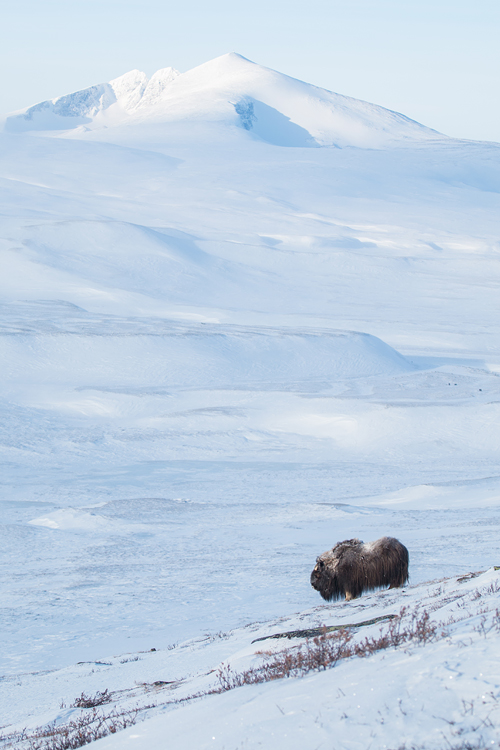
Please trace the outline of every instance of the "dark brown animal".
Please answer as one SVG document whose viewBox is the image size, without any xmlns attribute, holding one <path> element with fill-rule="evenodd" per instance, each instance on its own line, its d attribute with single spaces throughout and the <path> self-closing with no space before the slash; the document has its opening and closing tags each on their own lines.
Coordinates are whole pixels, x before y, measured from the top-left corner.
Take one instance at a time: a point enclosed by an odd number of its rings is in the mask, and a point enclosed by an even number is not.
<svg viewBox="0 0 500 750">
<path fill-rule="evenodd" d="M 311 584 L 327 602 L 344 597 L 349 600 L 359 597 L 363 592 L 385 587 L 394 588 L 399 587 L 408 581 L 409 554 L 407 548 L 396 539 L 389 537 L 383 537 L 375 541 L 365 544 L 358 539 L 346 540 L 338 543 L 330 550 L 322 554 L 317 558 L 315 567 L 311 575 Z"/>
</svg>

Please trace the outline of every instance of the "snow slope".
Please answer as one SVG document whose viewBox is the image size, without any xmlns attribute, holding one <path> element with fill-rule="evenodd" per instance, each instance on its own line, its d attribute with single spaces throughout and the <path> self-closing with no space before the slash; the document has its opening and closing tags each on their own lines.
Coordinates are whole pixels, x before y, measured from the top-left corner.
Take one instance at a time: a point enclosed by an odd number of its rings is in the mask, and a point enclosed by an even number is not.
<svg viewBox="0 0 500 750">
<path fill-rule="evenodd" d="M 58 728 L 93 711 L 72 706 L 81 694 L 91 697 L 108 690 L 108 702 L 98 709 L 107 716 L 113 711 L 139 710 L 134 725 L 91 744 L 97 749 L 132 748 L 143 750 L 168 746 L 172 749 L 262 747 L 307 750 L 323 746 L 349 748 L 414 746 L 427 748 L 456 747 L 497 747 L 499 736 L 499 572 L 491 568 L 486 572 L 370 595 L 354 602 L 320 606 L 280 620 L 248 624 L 245 628 L 170 645 L 168 649 L 109 655 L 101 661 L 87 661 L 58 670 L 6 679 L 0 689 L 3 703 L 11 719 L 6 732 L 27 731 L 52 723 Z M 392 621 L 384 618 L 404 613 L 395 633 L 403 633 L 418 622 L 423 637 L 375 650 L 371 654 L 342 659 L 328 668 L 312 670 L 305 674 L 223 690 L 219 672 L 236 675 L 306 645 L 304 635 L 271 640 L 270 635 L 335 625 L 342 626 L 379 620 L 350 630 L 350 646 L 388 634 Z"/>
<path fill-rule="evenodd" d="M 22 132 L 80 128 L 91 129 L 141 122 L 171 123 L 191 119 L 217 122 L 221 125 L 239 126 L 255 137 L 273 145 L 298 147 L 348 145 L 376 148 L 392 141 L 439 140 L 444 136 L 401 115 L 378 106 L 327 91 L 258 65 L 235 53 L 230 53 L 181 74 L 171 68 L 160 69 L 149 81 L 144 73 L 134 70 L 110 82 L 38 104 L 8 116 L 5 122 L 6 132 Z"/>
<path fill-rule="evenodd" d="M 2 642 L 1 669 L 8 689 L 20 682 L 36 696 L 11 703 L 2 724 L 22 722 L 24 707 L 35 722 L 51 721 L 62 697 L 106 688 L 76 663 L 107 661 L 110 654 L 166 649 L 173 643 L 294 616 L 320 604 L 308 576 L 318 554 L 340 539 L 397 536 L 410 548 L 412 584 L 497 564 L 500 494 L 500 145 L 464 142 L 433 135 L 374 106 L 343 101 L 352 122 L 363 114 L 367 129 L 359 142 L 340 120 L 335 96 L 229 55 L 174 78 L 168 71 L 148 83 L 139 75 L 113 82 L 114 102 L 77 127 L 0 134 L 0 476 Z M 37 713 L 45 671 L 70 670 L 70 686 Z M 318 142 L 360 143 L 345 148 L 314 148 L 293 140 L 287 121 L 307 131 Z M 258 134 L 259 105 L 273 108 L 275 138 Z M 250 747 L 252 734 L 250 708 L 232 696 Z M 190 646 L 179 650 L 175 671 L 181 676 L 198 670 L 189 659 Z M 118 659 L 116 685 L 146 678 Z M 408 745 L 426 740 L 415 723 L 408 726 Z M 239 649 L 218 652 L 208 660 L 207 671 Z M 436 656 L 418 673 L 440 677 Z M 255 115 L 234 105 L 251 96 Z M 457 704 L 474 699 L 474 690 L 456 693 Z M 373 748 L 388 744 L 381 733 L 373 740 Z M 478 640 L 475 662 L 486 659 Z M 422 713 L 435 728 L 428 703 Z"/>
</svg>

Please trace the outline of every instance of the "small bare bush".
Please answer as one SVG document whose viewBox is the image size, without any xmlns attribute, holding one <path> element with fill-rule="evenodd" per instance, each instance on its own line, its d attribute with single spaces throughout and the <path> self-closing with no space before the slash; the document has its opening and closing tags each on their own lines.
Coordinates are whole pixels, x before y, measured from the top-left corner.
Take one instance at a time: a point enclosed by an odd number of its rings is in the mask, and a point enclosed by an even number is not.
<svg viewBox="0 0 500 750">
<path fill-rule="evenodd" d="M 492 623 L 494 626 L 496 631 L 500 633 L 500 609 L 496 608 L 495 612 L 492 618 Z"/>
<path fill-rule="evenodd" d="M 485 589 L 486 593 L 493 594 L 498 593 L 500 590 L 500 582 L 497 580 L 489 584 L 489 586 Z"/>
<path fill-rule="evenodd" d="M 80 708 L 94 708 L 111 702 L 112 697 L 107 688 L 103 692 L 98 691 L 93 695 L 87 695 L 83 692 L 71 705 L 71 707 Z"/>
</svg>

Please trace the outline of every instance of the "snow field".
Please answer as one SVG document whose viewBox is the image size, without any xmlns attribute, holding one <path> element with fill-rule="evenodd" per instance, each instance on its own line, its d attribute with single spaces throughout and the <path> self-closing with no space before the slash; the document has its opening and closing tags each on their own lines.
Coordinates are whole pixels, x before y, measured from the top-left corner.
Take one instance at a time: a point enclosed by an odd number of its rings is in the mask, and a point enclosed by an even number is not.
<svg viewBox="0 0 500 750">
<path fill-rule="evenodd" d="M 2 641 L 0 689 L 5 690 L 3 726 L 31 727 L 76 715 L 69 705 L 83 691 L 113 690 L 120 706 L 208 689 L 221 662 L 243 670 L 257 660 L 250 639 L 269 632 L 399 611 L 401 603 L 431 608 L 438 619 L 467 613 L 437 642 L 346 661 L 330 671 L 236 690 L 149 714 L 148 721 L 100 744 L 187 747 L 383 748 L 460 746 L 460 742 L 496 743 L 498 689 L 495 613 L 500 485 L 498 301 L 500 188 L 499 145 L 453 141 L 386 110 L 311 87 L 230 55 L 181 76 L 166 68 L 148 82 L 140 71 L 12 117 L 9 126 L 31 128 L 23 134 L 0 133 L 1 168 L 0 383 Z M 373 540 L 386 534 L 400 538 L 410 550 L 411 589 L 369 595 L 349 605 L 322 606 L 308 579 L 316 556 L 343 538 Z M 458 583 L 457 576 L 488 569 L 479 579 Z M 151 682 L 173 678 L 175 687 L 151 688 Z M 423 582 L 454 576 L 442 585 Z"/>
</svg>

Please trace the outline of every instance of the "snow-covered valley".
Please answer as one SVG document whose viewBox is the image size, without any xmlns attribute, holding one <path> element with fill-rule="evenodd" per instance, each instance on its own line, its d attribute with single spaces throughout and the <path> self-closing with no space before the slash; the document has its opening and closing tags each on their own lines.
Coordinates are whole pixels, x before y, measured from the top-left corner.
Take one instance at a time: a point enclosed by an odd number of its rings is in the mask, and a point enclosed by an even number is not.
<svg viewBox="0 0 500 750">
<path fill-rule="evenodd" d="M 427 582 L 499 565 L 500 487 L 500 262 L 500 144 L 456 141 L 379 107 L 338 96 L 229 55 L 181 75 L 168 70 L 150 80 L 130 74 L 90 95 L 80 93 L 9 116 L 0 135 L 1 251 L 0 299 L 2 614 L 3 731 L 54 720 L 61 702 L 86 693 L 203 673 L 250 645 L 256 627 L 291 630 L 300 622 L 352 622 L 407 605 L 429 607 Z M 339 680 L 361 679 L 409 659 L 415 683 L 429 681 L 429 701 L 443 689 L 438 677 L 449 647 L 469 680 L 455 700 L 476 701 L 486 688 L 472 673 L 488 653 L 488 692 L 500 696 L 497 631 L 476 632 L 482 600 L 478 597 L 462 633 L 406 655 L 401 650 L 343 662 L 332 671 L 229 691 L 152 717 L 146 748 L 164 747 L 159 737 L 173 735 L 171 747 L 353 747 L 445 746 L 442 734 L 418 733 L 419 720 L 388 712 L 376 733 L 356 735 L 347 697 L 334 710 L 351 716 L 347 734 L 332 729 L 276 743 L 263 724 L 296 734 L 297 726 L 280 714 L 266 718 L 264 706 L 326 691 L 331 702 Z M 308 580 L 316 556 L 343 538 L 373 539 L 394 535 L 410 549 L 411 590 L 373 594 L 353 603 L 324 606 Z M 210 732 L 231 714 L 231 734 L 189 735 L 210 713 Z M 403 686 L 406 666 L 396 666 L 392 696 L 381 692 L 373 714 Z M 105 670 L 72 665 L 100 661 L 113 663 L 113 678 Z M 130 664 L 123 655 L 158 650 Z M 489 728 L 480 736 L 497 743 L 498 730 Z M 487 593 L 490 617 L 498 593 Z M 490 570 L 483 585 L 493 586 L 497 574 Z M 456 709 L 446 702 L 444 726 Z M 364 703 L 364 723 L 374 722 Z M 320 712 L 305 710 L 312 724 Z"/>
</svg>

